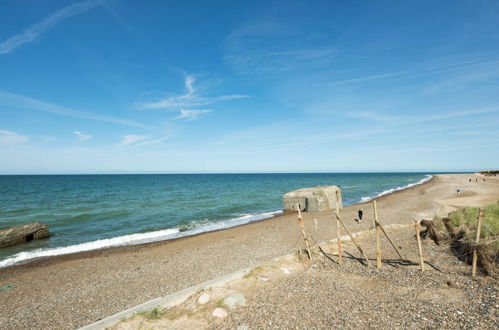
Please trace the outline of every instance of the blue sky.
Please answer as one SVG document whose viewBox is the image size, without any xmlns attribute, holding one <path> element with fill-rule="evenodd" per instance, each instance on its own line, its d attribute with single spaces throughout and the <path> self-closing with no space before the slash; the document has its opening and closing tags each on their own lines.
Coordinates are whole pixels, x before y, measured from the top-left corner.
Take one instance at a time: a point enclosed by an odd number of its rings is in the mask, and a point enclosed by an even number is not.
<svg viewBox="0 0 499 330">
<path fill-rule="evenodd" d="M 153 173 L 202 172 L 317 172 L 384 171 L 440 171 L 498 168 L 499 161 L 499 1 L 163 1 L 101 0 L 76 1 L 0 0 L 0 174 L 34 173 Z"/>
</svg>

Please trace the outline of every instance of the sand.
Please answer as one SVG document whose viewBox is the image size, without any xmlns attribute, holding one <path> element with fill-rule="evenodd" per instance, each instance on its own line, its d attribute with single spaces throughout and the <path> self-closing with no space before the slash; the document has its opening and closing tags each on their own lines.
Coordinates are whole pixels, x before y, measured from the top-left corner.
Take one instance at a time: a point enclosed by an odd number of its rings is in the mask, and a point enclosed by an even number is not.
<svg viewBox="0 0 499 330">
<path fill-rule="evenodd" d="M 180 239 L 134 246 L 113 248 L 49 258 L 28 264 L 0 269 L 0 286 L 13 285 L 13 289 L 1 291 L 0 322 L 3 328 L 76 328 L 152 299 L 172 293 L 182 289 L 265 261 L 291 252 L 302 246 L 301 233 L 294 213 L 242 226 Z M 431 218 L 434 214 L 443 215 L 459 206 L 479 205 L 499 199 L 499 178 L 486 178 L 486 182 L 469 182 L 470 175 L 437 175 L 430 182 L 379 198 L 377 203 L 380 220 L 385 224 L 410 223 L 416 218 Z M 304 214 L 307 229 L 316 243 L 336 237 L 334 224 L 330 212 Z M 364 230 L 372 226 L 372 205 L 364 203 L 347 207 L 341 212 L 352 231 Z M 365 218 L 361 224 L 356 224 L 354 219 L 359 208 L 364 210 Z M 318 221 L 319 230 L 315 231 L 314 218 Z M 456 196 L 456 188 L 462 189 L 460 196 Z"/>
</svg>

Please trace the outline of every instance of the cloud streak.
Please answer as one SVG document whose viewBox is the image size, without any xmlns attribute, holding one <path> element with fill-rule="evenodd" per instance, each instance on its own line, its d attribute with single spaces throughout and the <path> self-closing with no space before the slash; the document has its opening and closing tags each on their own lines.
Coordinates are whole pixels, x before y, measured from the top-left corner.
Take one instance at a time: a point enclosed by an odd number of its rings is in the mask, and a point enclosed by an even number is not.
<svg viewBox="0 0 499 330">
<path fill-rule="evenodd" d="M 184 109 L 180 110 L 180 115 L 174 118 L 175 119 L 180 120 L 178 119 L 193 120 L 197 120 L 202 115 L 210 112 L 213 110 L 207 110 L 209 109 L 203 110 L 189 110 Z"/>
<path fill-rule="evenodd" d="M 137 104 L 139 109 L 169 109 L 190 108 L 202 106 L 229 100 L 247 98 L 247 96 L 238 94 L 214 96 L 215 97 L 206 97 L 199 95 L 198 90 L 194 87 L 195 79 L 193 75 L 185 75 L 184 82 L 185 93 L 180 95 L 171 96 L 155 101 Z"/>
<path fill-rule="evenodd" d="M 7 54 L 24 44 L 31 42 L 36 39 L 41 35 L 54 27 L 63 21 L 71 17 L 85 12 L 101 4 L 104 0 L 87 0 L 87 1 L 75 3 L 71 5 L 52 13 L 39 22 L 29 27 L 25 31 L 6 40 L 0 44 L 0 54 Z"/>
<path fill-rule="evenodd" d="M 149 127 L 136 122 L 112 116 L 77 110 L 42 101 L 25 96 L 0 90 L 0 105 L 10 107 L 26 109 L 54 114 L 67 117 L 79 118 L 122 125 L 143 128 L 147 128 Z"/>
<path fill-rule="evenodd" d="M 25 143 L 29 141 L 29 138 L 23 135 L 19 134 L 18 133 L 6 130 L 0 130 L 0 145 L 5 145 L 20 144 Z"/>
<path fill-rule="evenodd" d="M 74 131 L 73 133 L 78 136 L 81 140 L 88 140 L 92 138 L 93 137 L 92 135 L 88 135 L 83 133 L 79 131 Z"/>
<path fill-rule="evenodd" d="M 123 137 L 122 135 L 122 140 L 119 146 L 130 146 L 137 147 L 154 144 L 160 143 L 165 141 L 170 137 L 165 137 L 157 139 L 150 139 L 150 137 L 146 135 L 124 135 Z"/>
</svg>

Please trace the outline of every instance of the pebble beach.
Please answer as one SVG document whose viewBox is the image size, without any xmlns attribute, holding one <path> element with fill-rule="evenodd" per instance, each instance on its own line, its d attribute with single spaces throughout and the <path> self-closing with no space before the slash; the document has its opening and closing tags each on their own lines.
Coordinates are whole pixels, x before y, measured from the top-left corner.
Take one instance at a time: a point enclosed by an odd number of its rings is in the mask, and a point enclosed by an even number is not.
<svg viewBox="0 0 499 330">
<path fill-rule="evenodd" d="M 302 246 L 300 229 L 296 221 L 296 214 L 287 214 L 237 227 L 168 241 L 98 250 L 43 259 L 23 265 L 13 266 L 0 269 L 0 285 L 12 285 L 12 289 L 1 292 L 0 324 L 7 329 L 45 328 L 50 329 L 77 328 L 155 298 L 164 296 L 199 283 L 237 271 L 295 251 Z M 444 215 L 457 207 L 489 203 L 499 199 L 499 178 L 487 178 L 485 182 L 469 182 L 470 174 L 437 175 L 429 182 L 377 198 L 380 221 L 385 224 L 410 224 L 415 219 L 430 218 L 436 215 Z M 306 228 L 315 243 L 336 238 L 336 230 L 331 212 L 304 213 Z M 369 229 L 372 225 L 372 204 L 368 202 L 346 207 L 340 212 L 353 232 Z M 365 216 L 360 225 L 354 221 L 359 208 L 363 209 Z M 457 186 L 463 192 L 456 196 Z M 314 230 L 316 218 L 319 229 Z"/>
</svg>

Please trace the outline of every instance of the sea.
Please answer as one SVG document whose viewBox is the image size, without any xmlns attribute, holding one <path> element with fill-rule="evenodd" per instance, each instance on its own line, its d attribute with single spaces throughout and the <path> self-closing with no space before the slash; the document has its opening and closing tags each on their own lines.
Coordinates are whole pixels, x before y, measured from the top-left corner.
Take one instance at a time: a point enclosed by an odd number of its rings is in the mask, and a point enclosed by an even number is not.
<svg viewBox="0 0 499 330">
<path fill-rule="evenodd" d="M 288 173 L 284 174 L 180 174 L 106 175 L 0 175 L 0 228 L 34 222 L 47 224 L 52 236 L 47 239 L 32 241 L 28 243 L 0 249 L 0 268 L 40 258 L 109 247 L 136 244 L 171 239 L 240 225 L 269 218 L 282 213 L 284 193 L 300 188 L 324 185 L 337 185 L 341 187 L 344 205 L 362 202 L 431 180 L 431 173 Z"/>
</svg>

